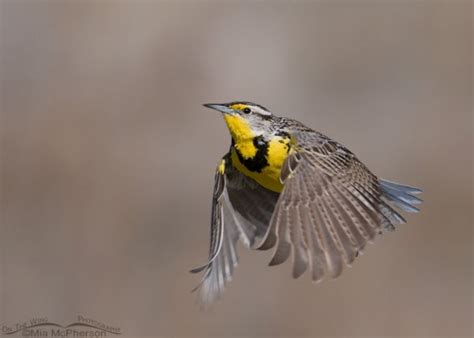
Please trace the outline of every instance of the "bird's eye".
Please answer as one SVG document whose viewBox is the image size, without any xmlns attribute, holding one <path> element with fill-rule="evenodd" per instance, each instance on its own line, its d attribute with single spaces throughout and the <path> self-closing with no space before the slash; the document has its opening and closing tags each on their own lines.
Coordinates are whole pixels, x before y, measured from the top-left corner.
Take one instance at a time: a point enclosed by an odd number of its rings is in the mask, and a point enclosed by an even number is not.
<svg viewBox="0 0 474 338">
<path fill-rule="evenodd" d="M 251 113 L 251 109 L 247 107 L 248 108 L 244 108 L 243 111 L 246 115 L 247 114 Z"/>
</svg>

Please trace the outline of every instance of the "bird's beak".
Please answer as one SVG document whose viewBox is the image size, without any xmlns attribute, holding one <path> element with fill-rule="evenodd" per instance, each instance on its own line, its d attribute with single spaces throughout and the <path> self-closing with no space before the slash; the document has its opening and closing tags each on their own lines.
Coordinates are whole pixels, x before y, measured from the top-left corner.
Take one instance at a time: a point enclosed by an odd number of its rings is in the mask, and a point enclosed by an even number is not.
<svg viewBox="0 0 474 338">
<path fill-rule="evenodd" d="M 203 106 L 207 107 L 208 108 L 216 110 L 222 112 L 220 113 L 229 114 L 234 113 L 234 110 L 230 108 L 229 109 L 226 105 L 220 104 L 204 104 Z"/>
</svg>

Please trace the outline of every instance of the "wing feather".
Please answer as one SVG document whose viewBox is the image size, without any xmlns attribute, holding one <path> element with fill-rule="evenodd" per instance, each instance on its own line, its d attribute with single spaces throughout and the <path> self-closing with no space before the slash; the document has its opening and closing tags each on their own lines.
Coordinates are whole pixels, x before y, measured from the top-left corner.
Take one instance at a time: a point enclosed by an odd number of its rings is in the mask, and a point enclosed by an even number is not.
<svg viewBox="0 0 474 338">
<path fill-rule="evenodd" d="M 393 230 L 395 225 L 405 223 L 405 219 L 391 206 L 413 213 L 419 210 L 415 205 L 420 204 L 422 200 L 413 195 L 421 193 L 420 189 L 377 178 L 348 150 L 336 142 L 323 135 L 297 124 L 294 130 L 287 130 L 292 138 L 292 151 L 282 166 L 280 180 L 285 185 L 281 194 L 267 190 L 248 177 L 229 166 L 225 165 L 225 172 L 216 171 L 212 205 L 209 258 L 207 263 L 190 271 L 195 273 L 204 272 L 201 282 L 194 290 L 199 290 L 199 298 L 202 304 L 206 305 L 219 298 L 230 281 L 238 264 L 236 245 L 239 239 L 249 248 L 264 250 L 276 248 L 269 265 L 283 264 L 293 253 L 292 274 L 296 279 L 309 269 L 313 282 L 319 282 L 326 275 L 335 278 L 341 274 L 345 265 L 351 265 L 360 252 L 384 229 Z"/>
<path fill-rule="evenodd" d="M 204 272 L 200 282 L 192 291 L 198 291 L 198 298 L 202 306 L 205 307 L 219 298 L 225 290 L 226 284 L 230 282 L 239 260 L 236 248 L 237 242 L 240 238 L 245 246 L 251 247 L 263 237 L 267 230 L 277 200 L 278 194 L 265 189 L 235 170 L 230 166 L 226 166 L 224 173 L 219 170 L 216 171 L 215 177 L 212 203 L 209 258 L 207 263 L 190 271 L 194 273 Z M 228 156 L 223 158 L 228 161 Z"/>
<path fill-rule="evenodd" d="M 406 211 L 415 212 L 419 209 L 412 205 L 422 201 L 413 195 L 422 190 L 388 181 L 381 181 L 347 149 L 323 135 L 305 128 L 295 130 L 288 130 L 293 140 L 293 151 L 283 165 L 281 173 L 281 180 L 284 184 L 269 225 L 260 245 L 266 249 L 276 246 L 270 265 L 276 265 L 285 262 L 293 251 L 293 277 L 298 278 L 310 267 L 312 281 L 319 282 L 326 274 L 334 278 L 342 273 L 344 265 L 350 265 L 367 244 L 371 242 L 382 229 L 393 229 L 396 224 L 405 223 L 403 217 L 390 206 L 387 201 Z"/>
<path fill-rule="evenodd" d="M 199 291 L 199 300 L 202 306 L 209 304 L 218 299 L 225 289 L 225 284 L 231 281 L 234 270 L 238 263 L 238 257 L 235 246 L 237 241 L 241 235 L 232 217 L 232 212 L 227 193 L 225 175 L 217 170 L 215 177 L 211 216 L 211 235 L 209 259 L 207 263 L 197 268 L 191 270 L 192 273 L 198 273 L 204 271 L 201 281 L 192 291 Z"/>
<path fill-rule="evenodd" d="M 274 216 L 272 218 L 273 221 L 270 225 L 270 227 L 277 227 L 277 223 L 282 225 L 278 227 L 277 236 L 276 234 L 277 242 L 277 247 L 272 259 L 269 264 L 271 266 L 281 264 L 289 258 L 291 251 L 291 245 L 289 232 L 288 225 L 289 225 L 286 207 L 279 205 L 275 212 Z"/>
</svg>

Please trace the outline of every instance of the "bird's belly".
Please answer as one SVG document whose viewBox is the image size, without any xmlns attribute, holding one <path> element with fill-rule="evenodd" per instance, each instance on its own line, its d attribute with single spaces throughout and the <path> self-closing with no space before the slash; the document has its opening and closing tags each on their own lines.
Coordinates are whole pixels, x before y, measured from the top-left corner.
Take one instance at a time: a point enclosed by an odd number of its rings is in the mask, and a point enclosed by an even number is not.
<svg viewBox="0 0 474 338">
<path fill-rule="evenodd" d="M 231 154 L 231 160 L 234 167 L 240 172 L 256 181 L 259 184 L 267 189 L 278 193 L 282 191 L 283 186 L 280 180 L 281 168 L 290 151 L 289 138 L 275 137 L 267 143 L 268 145 L 263 159 L 251 158 L 243 159 L 241 155 L 240 156 L 235 148 L 232 149 Z M 260 166 L 253 165 L 252 161 L 259 161 Z"/>
</svg>

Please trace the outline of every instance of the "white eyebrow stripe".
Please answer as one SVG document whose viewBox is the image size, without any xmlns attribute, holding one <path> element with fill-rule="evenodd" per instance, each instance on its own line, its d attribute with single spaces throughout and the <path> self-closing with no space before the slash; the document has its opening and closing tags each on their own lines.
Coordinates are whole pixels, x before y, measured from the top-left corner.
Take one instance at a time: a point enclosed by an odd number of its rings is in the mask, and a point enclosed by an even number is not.
<svg viewBox="0 0 474 338">
<path fill-rule="evenodd" d="M 257 106 L 250 106 L 253 112 L 264 116 L 270 116 L 271 114 L 271 113 Z"/>
</svg>

